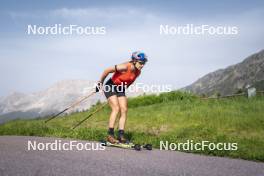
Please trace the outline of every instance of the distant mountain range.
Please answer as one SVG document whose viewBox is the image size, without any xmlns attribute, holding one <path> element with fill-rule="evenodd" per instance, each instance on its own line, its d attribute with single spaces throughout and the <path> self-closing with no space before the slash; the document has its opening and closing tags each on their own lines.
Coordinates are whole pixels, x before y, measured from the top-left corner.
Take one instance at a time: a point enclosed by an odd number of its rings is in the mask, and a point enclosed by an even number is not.
<svg viewBox="0 0 264 176">
<path fill-rule="evenodd" d="M 45 90 L 35 93 L 27 94 L 15 92 L 6 97 L 0 97 L 0 123 L 6 122 L 6 121 L 18 118 L 24 118 L 22 119 L 41 117 L 61 111 L 80 98 L 86 96 L 91 92 L 95 82 L 84 80 L 65 80 L 59 82 Z M 205 94 L 209 96 L 217 93 L 223 95 L 231 94 L 243 89 L 248 85 L 254 85 L 259 89 L 263 90 L 264 86 L 264 50 L 259 52 L 248 57 L 240 63 L 228 67 L 224 69 L 220 69 L 214 72 L 210 73 L 199 79 L 192 84 L 180 90 L 189 91 L 198 94 Z M 86 110 L 90 108 L 92 104 L 94 104 L 98 101 L 106 101 L 105 97 L 101 94 L 96 94 L 83 103 L 73 109 L 69 112 Z M 135 93 L 128 93 L 128 96 L 136 96 L 144 93 L 142 92 Z"/>
<path fill-rule="evenodd" d="M 15 92 L 6 97 L 0 97 L 0 124 L 9 120 L 20 118 L 24 119 L 31 118 L 41 117 L 59 112 L 63 110 L 77 100 L 87 95 L 95 89 L 92 89 L 96 83 L 92 81 L 82 80 L 64 80 L 59 82 L 45 90 L 36 93 L 26 94 Z M 100 100 L 101 102 L 106 100 L 102 93 L 97 93 L 79 105 L 68 111 L 68 113 L 78 111 L 88 110 L 91 106 Z M 128 96 L 136 96 L 142 93 L 128 93 Z"/>
<path fill-rule="evenodd" d="M 220 69 L 205 75 L 190 85 L 186 87 L 182 88 L 182 90 L 193 92 L 193 93 L 202 95 L 203 94 L 209 96 L 215 94 L 219 94 L 222 96 L 235 93 L 246 88 L 247 85 L 252 86 L 256 86 L 258 90 L 264 88 L 264 50 L 261 51 L 250 56 L 245 59 L 240 63 L 230 66 L 224 69 Z"/>
<path fill-rule="evenodd" d="M 5 121 L 14 119 L 19 118 L 30 118 L 48 115 L 55 113 L 64 109 L 68 106 L 78 98 L 84 96 L 84 92 L 85 88 L 93 86 L 94 82 L 83 80 L 65 80 L 59 82 L 47 89 L 43 91 L 38 92 L 29 94 L 26 94 L 15 92 L 4 98 L 0 99 L 0 123 Z M 101 99 L 96 95 L 88 101 L 73 109 L 72 111 L 78 111 L 89 108 L 92 104 Z"/>
</svg>

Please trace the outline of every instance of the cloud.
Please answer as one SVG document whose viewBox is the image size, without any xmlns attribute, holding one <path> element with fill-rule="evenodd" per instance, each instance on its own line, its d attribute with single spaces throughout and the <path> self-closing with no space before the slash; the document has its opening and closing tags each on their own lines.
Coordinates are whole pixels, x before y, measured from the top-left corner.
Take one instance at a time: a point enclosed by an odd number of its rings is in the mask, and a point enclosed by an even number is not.
<svg viewBox="0 0 264 176">
<path fill-rule="evenodd" d="M 103 24 L 109 26 L 121 26 L 125 27 L 127 26 L 132 26 L 139 23 L 147 23 L 149 20 L 158 18 L 158 16 L 153 13 L 149 12 L 142 8 L 135 8 L 127 6 L 120 6 L 122 7 L 117 7 L 97 8 L 93 7 L 89 8 L 61 8 L 50 10 L 34 10 L 26 12 L 22 11 L 10 11 L 6 13 L 14 20 L 30 20 L 35 19 L 44 22 L 52 21 L 52 22 L 56 21 L 62 24 L 69 24 L 67 23 L 76 24 L 74 23 L 83 24 Z"/>
<path fill-rule="evenodd" d="M 178 88 L 185 86 L 207 73 L 241 61 L 245 57 L 263 48 L 263 23 L 261 23 L 263 11 L 257 10 L 253 10 L 249 12 L 230 16 L 223 14 L 223 16 L 202 18 L 196 17 L 191 18 L 178 15 L 177 14 L 165 15 L 158 12 L 150 12 L 142 8 L 122 7 L 115 8 L 79 8 L 75 9 L 63 8 L 46 11 L 16 12 L 10 13 L 13 20 L 22 21 L 26 23 L 36 22 L 45 24 L 51 24 L 58 22 L 62 24 L 97 25 L 107 25 L 107 34 L 103 36 L 27 36 L 26 34 L 18 38 L 8 38 L 0 41 L 0 58 L 1 62 L 0 71 L 0 75 L 9 75 L 8 78 L 1 76 L 2 84 L 6 86 L 1 87 L 0 94 L 4 95 L 10 90 L 17 89 L 24 92 L 40 90 L 61 79 L 84 79 L 97 80 L 105 67 L 123 62 L 130 58 L 130 53 L 135 50 L 145 50 L 149 56 L 150 61 L 144 70 L 140 80 L 147 83 L 160 83 L 171 84 Z M 234 25 L 238 26 L 240 31 L 239 35 L 233 36 L 191 36 L 185 35 L 165 36 L 159 34 L 159 24 L 180 25 L 184 25 L 190 23 L 197 25 L 203 24 L 216 25 Z"/>
</svg>

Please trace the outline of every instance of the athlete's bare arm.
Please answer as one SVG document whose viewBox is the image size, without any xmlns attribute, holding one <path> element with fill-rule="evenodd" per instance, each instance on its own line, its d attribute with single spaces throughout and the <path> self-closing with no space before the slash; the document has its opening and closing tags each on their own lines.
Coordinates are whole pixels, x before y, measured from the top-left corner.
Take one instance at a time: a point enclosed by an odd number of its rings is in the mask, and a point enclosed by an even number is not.
<svg viewBox="0 0 264 176">
<path fill-rule="evenodd" d="M 125 63 L 121 63 L 123 64 L 119 64 L 108 68 L 106 69 L 105 69 L 100 79 L 100 82 L 103 83 L 105 79 L 108 75 L 108 74 L 113 73 L 116 71 L 123 72 L 121 71 L 126 71 L 127 69 L 127 64 Z"/>
</svg>

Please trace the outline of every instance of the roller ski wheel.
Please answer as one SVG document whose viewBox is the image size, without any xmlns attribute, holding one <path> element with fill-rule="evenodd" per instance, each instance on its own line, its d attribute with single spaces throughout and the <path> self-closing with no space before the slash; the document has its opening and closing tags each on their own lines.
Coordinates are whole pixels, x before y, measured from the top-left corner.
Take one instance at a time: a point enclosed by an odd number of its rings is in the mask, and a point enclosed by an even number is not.
<svg viewBox="0 0 264 176">
<path fill-rule="evenodd" d="M 152 144 L 147 144 L 142 147 L 145 148 L 147 150 L 152 150 Z"/>
<path fill-rule="evenodd" d="M 135 144 L 133 148 L 137 151 L 140 151 L 141 149 L 141 145 L 137 144 Z"/>
</svg>

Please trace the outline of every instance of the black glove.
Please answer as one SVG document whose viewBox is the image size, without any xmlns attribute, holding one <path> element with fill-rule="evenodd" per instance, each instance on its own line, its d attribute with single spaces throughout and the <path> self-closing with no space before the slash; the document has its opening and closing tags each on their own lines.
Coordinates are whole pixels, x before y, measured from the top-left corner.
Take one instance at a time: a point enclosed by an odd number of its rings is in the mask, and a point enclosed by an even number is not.
<svg viewBox="0 0 264 176">
<path fill-rule="evenodd" d="M 98 82 L 95 89 L 96 92 L 99 92 L 102 87 L 102 82 Z"/>
</svg>

